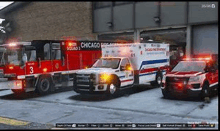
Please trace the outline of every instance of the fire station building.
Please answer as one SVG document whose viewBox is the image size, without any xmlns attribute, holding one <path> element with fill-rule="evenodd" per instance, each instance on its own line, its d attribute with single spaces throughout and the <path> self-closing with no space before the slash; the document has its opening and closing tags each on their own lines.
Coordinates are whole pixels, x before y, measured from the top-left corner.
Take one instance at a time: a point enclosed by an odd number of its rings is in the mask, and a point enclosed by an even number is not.
<svg viewBox="0 0 220 131">
<path fill-rule="evenodd" d="M 108 1 L 110 2 L 16 2 L 0 10 L 0 17 L 6 19 L 13 21 L 14 29 L 10 37 L 15 38 L 21 41 L 25 41 L 45 39 L 64 39 L 93 40 L 101 40 L 139 42 L 155 41 L 171 43 L 171 50 L 175 50 L 178 47 L 182 47 L 183 51 L 188 55 L 203 53 L 213 53 L 218 54 L 218 2 L 140 2 L 134 2 L 130 1 L 114 2 Z"/>
</svg>

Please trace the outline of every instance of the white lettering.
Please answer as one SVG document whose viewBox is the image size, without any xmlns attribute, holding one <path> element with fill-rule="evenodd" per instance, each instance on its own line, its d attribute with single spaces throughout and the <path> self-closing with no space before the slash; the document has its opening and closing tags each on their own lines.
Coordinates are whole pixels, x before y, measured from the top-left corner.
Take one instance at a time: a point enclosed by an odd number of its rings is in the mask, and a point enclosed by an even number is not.
<svg viewBox="0 0 220 131">
<path fill-rule="evenodd" d="M 95 41 L 95 43 L 87 42 L 86 43 L 84 42 L 81 43 L 81 48 L 100 48 L 100 43 L 96 43 Z"/>
</svg>

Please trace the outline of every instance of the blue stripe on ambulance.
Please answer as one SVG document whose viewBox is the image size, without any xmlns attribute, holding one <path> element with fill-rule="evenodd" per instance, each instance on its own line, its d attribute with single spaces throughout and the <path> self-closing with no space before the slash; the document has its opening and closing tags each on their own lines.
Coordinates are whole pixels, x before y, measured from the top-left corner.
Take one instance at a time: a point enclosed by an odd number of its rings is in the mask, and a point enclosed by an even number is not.
<svg viewBox="0 0 220 131">
<path fill-rule="evenodd" d="M 138 76 L 143 76 L 155 74 L 158 72 L 150 72 L 145 74 L 141 74 Z M 164 69 L 162 72 L 166 72 Z"/>
<path fill-rule="evenodd" d="M 139 70 L 141 70 L 142 66 L 144 65 L 151 64 L 155 64 L 168 62 L 168 59 L 162 59 L 160 60 L 154 60 L 146 61 L 142 61 L 142 63 Z"/>
<path fill-rule="evenodd" d="M 125 76 L 119 76 L 119 78 L 125 78 Z M 129 75 L 130 77 L 134 75 Z"/>
</svg>

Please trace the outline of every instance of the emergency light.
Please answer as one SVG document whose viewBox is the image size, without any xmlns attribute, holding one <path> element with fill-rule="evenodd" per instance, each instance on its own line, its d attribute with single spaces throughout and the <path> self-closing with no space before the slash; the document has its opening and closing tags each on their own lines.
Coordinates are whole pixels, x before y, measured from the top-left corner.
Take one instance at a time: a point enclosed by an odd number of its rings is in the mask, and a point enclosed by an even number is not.
<svg viewBox="0 0 220 131">
<path fill-rule="evenodd" d="M 10 43 L 9 46 L 12 47 L 16 46 L 16 43 Z"/>
<path fill-rule="evenodd" d="M 195 60 L 204 61 L 208 61 L 212 59 L 210 57 L 202 58 L 204 57 L 200 57 L 198 58 L 184 58 L 182 59 L 186 61 Z"/>
</svg>

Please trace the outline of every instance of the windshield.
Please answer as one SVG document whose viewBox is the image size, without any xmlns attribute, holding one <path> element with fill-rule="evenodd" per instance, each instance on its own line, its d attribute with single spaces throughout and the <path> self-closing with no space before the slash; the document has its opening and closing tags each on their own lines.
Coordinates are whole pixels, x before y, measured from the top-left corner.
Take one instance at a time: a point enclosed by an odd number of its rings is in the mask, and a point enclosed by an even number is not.
<svg viewBox="0 0 220 131">
<path fill-rule="evenodd" d="M 7 50 L 4 57 L 5 63 L 15 65 L 24 65 L 26 62 L 31 61 L 36 61 L 36 51 L 34 50 L 27 50 L 22 53 L 22 49 L 7 49 Z"/>
<path fill-rule="evenodd" d="M 119 65 L 119 63 L 121 59 L 119 58 L 102 58 L 98 60 L 92 67 L 93 68 L 108 68 L 117 69 Z"/>
<path fill-rule="evenodd" d="M 172 72 L 177 71 L 181 71 L 185 72 L 192 71 L 204 72 L 205 66 L 206 68 L 206 63 L 203 61 L 182 61 L 180 62 L 176 65 L 172 71 Z"/>
<path fill-rule="evenodd" d="M 21 49 L 12 49 L 14 50 L 7 49 L 5 56 L 5 60 L 7 64 L 20 65 L 21 63 L 22 53 Z"/>
</svg>

